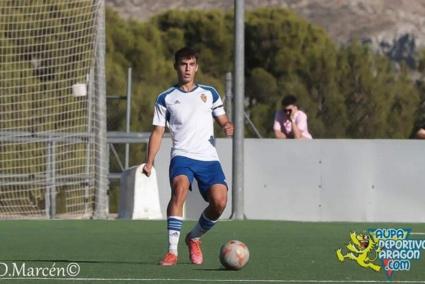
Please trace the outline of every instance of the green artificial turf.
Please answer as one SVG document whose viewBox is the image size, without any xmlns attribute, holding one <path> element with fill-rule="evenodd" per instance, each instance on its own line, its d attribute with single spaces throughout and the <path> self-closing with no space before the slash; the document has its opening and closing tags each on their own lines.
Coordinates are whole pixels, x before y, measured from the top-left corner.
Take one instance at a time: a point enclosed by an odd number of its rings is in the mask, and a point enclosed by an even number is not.
<svg viewBox="0 0 425 284">
<path fill-rule="evenodd" d="M 368 224 L 346 223 L 308 223 L 273 221 L 220 221 L 203 239 L 204 265 L 196 266 L 189 263 L 187 249 L 184 243 L 184 236 L 195 223 L 188 221 L 184 223 L 179 249 L 179 261 L 176 267 L 162 267 L 157 264 L 167 249 L 166 221 L 107 221 L 93 220 L 65 221 L 61 220 L 43 221 L 0 221 L 0 276 L 4 271 L 4 263 L 8 266 L 10 274 L 13 265 L 21 266 L 25 262 L 25 268 L 34 267 L 64 267 L 75 261 L 80 267 L 80 273 L 75 278 L 67 277 L 29 277 L 24 279 L 15 275 L 0 277 L 0 283 L 198 283 L 352 283 L 362 283 L 384 283 L 387 279 L 384 272 L 376 272 L 361 267 L 353 261 L 338 262 L 335 252 L 338 248 L 344 248 L 349 241 L 349 231 L 359 231 L 380 227 L 395 227 L 412 228 L 414 232 L 425 232 L 425 224 Z M 222 268 L 218 258 L 220 246 L 231 238 L 245 242 L 249 247 L 251 256 L 248 265 L 239 271 L 229 271 Z M 409 283 L 425 283 L 425 256 L 418 261 L 413 261 L 411 270 L 406 272 L 395 272 L 392 281 L 413 281 Z M 416 235 L 413 237 L 425 239 L 425 235 Z"/>
</svg>

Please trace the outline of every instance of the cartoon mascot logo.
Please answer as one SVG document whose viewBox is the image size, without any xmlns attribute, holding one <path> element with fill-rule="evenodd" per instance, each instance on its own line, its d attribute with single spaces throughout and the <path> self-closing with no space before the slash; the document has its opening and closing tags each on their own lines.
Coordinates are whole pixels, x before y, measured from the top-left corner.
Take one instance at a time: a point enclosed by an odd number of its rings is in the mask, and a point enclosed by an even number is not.
<svg viewBox="0 0 425 284">
<path fill-rule="evenodd" d="M 347 259 L 356 261 L 358 265 L 359 265 L 365 268 L 369 268 L 377 272 L 381 270 L 381 266 L 374 263 L 377 260 L 380 249 L 377 245 L 379 240 L 372 234 L 361 233 L 351 232 L 350 237 L 351 241 L 346 245 L 347 253 L 343 254 L 342 249 L 338 249 L 336 252 L 337 257 L 339 261 L 343 262 Z"/>
</svg>

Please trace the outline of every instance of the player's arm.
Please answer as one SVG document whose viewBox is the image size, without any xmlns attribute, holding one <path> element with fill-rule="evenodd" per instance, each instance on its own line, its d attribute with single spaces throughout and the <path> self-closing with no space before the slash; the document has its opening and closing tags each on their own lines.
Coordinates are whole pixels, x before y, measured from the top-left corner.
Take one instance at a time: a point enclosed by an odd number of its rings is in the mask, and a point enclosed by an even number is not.
<svg viewBox="0 0 425 284">
<path fill-rule="evenodd" d="M 226 136 L 233 136 L 234 129 L 234 125 L 233 124 L 229 119 L 225 112 L 222 100 L 218 93 L 214 88 L 213 90 L 213 98 L 212 113 L 215 120 L 220 126 L 223 129 Z"/>
<path fill-rule="evenodd" d="M 227 115 L 223 114 L 225 115 L 220 115 L 215 117 L 216 122 L 217 122 L 224 131 L 225 135 L 228 136 L 233 136 L 234 128 L 234 126 L 232 122 L 228 119 Z"/>
<path fill-rule="evenodd" d="M 161 126 L 154 126 L 149 139 L 145 165 L 143 169 L 143 172 L 148 176 L 150 176 L 154 161 L 157 154 L 159 150 L 163 135 L 165 131 L 165 127 Z"/>
<path fill-rule="evenodd" d="M 151 133 L 148 144 L 146 156 L 146 162 L 143 171 L 147 176 L 150 176 L 151 172 L 154 162 L 156 156 L 159 150 L 162 138 L 165 131 L 167 112 L 165 97 L 160 95 L 157 99 L 154 110 L 153 122 L 152 123 L 154 127 Z"/>
</svg>

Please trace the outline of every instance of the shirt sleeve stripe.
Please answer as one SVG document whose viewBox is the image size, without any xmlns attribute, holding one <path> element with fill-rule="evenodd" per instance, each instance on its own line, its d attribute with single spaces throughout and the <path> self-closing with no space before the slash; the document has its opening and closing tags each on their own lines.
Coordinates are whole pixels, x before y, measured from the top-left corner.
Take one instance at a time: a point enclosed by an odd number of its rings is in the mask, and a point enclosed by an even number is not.
<svg viewBox="0 0 425 284">
<path fill-rule="evenodd" d="M 164 107 L 166 107 L 166 103 L 165 100 L 166 96 L 172 92 L 176 88 L 172 87 L 167 90 L 161 93 L 158 97 L 156 103 Z"/>
</svg>

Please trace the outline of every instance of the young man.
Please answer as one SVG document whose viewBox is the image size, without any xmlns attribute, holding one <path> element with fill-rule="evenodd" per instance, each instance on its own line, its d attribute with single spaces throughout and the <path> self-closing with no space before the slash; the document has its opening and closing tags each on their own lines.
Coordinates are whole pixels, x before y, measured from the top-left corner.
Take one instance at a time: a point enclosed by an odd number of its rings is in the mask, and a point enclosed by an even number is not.
<svg viewBox="0 0 425 284">
<path fill-rule="evenodd" d="M 276 138 L 283 139 L 312 139 L 311 135 L 308 131 L 307 119 L 307 115 L 302 111 L 298 109 L 296 96 L 288 95 L 283 98 L 281 105 L 282 105 L 282 109 L 276 112 L 275 117 L 273 128 Z"/>
<path fill-rule="evenodd" d="M 227 136 L 233 135 L 234 128 L 225 113 L 221 99 L 216 90 L 212 87 L 195 83 L 195 76 L 198 70 L 198 53 L 190 48 L 186 47 L 176 51 L 174 67 L 177 74 L 178 84 L 170 88 L 159 95 L 156 101 L 153 122 L 154 127 L 149 140 L 146 164 L 143 170 L 145 174 L 149 176 L 164 133 L 166 124 L 171 133 L 173 145 L 171 151 L 171 159 L 169 171 L 171 190 L 171 197 L 167 209 L 167 222 L 169 245 L 168 251 L 159 264 L 167 267 L 177 263 L 178 245 L 183 219 L 183 206 L 194 177 L 197 181 L 201 195 L 209 204 L 201 215 L 197 224 L 187 236 L 185 240 L 189 250 L 190 259 L 193 264 L 202 264 L 203 260 L 200 237 L 213 227 L 224 210 L 227 202 L 227 186 L 214 144 L 213 118 L 223 129 Z"/>
</svg>

